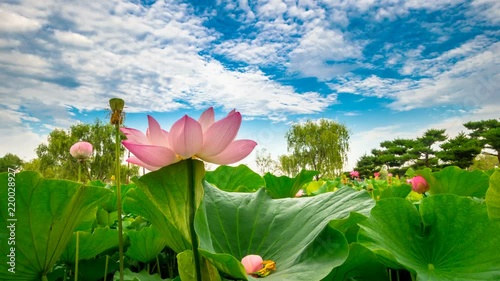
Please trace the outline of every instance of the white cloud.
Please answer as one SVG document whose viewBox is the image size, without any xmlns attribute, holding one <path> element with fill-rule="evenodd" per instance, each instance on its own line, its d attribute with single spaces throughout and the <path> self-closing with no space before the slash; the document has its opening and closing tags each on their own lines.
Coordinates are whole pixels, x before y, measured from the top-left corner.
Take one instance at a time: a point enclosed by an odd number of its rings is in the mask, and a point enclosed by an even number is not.
<svg viewBox="0 0 500 281">
<path fill-rule="evenodd" d="M 57 30 L 55 30 L 54 33 L 54 37 L 61 43 L 66 44 L 83 47 L 88 47 L 92 46 L 92 41 L 84 35 L 76 33 Z"/>
<path fill-rule="evenodd" d="M 9 11 L 4 9 L 8 8 L 8 6 L 0 6 L 0 18 L 2 19 L 2 23 L 0 25 L 0 32 L 26 32 L 38 30 L 42 25 L 36 20 L 25 17 L 14 12 Z"/>
</svg>

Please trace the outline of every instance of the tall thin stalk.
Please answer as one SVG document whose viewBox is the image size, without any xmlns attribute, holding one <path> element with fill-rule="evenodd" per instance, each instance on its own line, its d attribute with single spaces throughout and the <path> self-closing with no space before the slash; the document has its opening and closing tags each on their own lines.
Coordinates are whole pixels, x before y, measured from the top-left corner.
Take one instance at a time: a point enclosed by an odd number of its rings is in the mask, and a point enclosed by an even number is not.
<svg viewBox="0 0 500 281">
<path fill-rule="evenodd" d="M 119 263 L 120 277 L 120 281 L 123 281 L 124 276 L 123 275 L 124 268 L 123 247 L 123 237 L 122 214 L 122 204 L 121 197 L 120 174 L 120 170 L 121 166 L 120 159 L 120 135 L 119 124 L 115 124 L 115 146 L 116 160 L 115 164 L 116 168 L 115 177 L 117 196 L 117 206 L 118 228 L 119 250 Z"/>
<path fill-rule="evenodd" d="M 109 101 L 110 107 L 112 111 L 110 119 L 110 123 L 115 126 L 115 178 L 117 197 L 117 206 L 118 228 L 119 250 L 119 263 L 120 281 L 124 281 L 124 274 L 123 276 L 124 266 L 123 243 L 122 209 L 121 192 L 120 179 L 121 181 L 120 169 L 121 171 L 121 153 L 120 130 L 120 126 L 123 122 L 123 115 L 124 102 L 122 99 L 114 98 Z"/>
<path fill-rule="evenodd" d="M 76 235 L 76 245 L 75 262 L 75 275 L 74 280 L 77 281 L 78 281 L 79 267 L 79 233 L 77 230 Z"/>
<path fill-rule="evenodd" d="M 189 220 L 191 241 L 194 261 L 196 277 L 196 281 L 201 281 L 202 279 L 201 273 L 200 256 L 198 250 L 198 243 L 196 234 L 194 226 L 195 213 L 196 209 L 196 191 L 195 189 L 196 185 L 196 181 L 194 173 L 196 170 L 194 166 L 195 164 L 194 160 L 190 158 L 188 163 L 188 178 L 190 179 L 188 187 L 188 204 L 190 204 L 189 209 Z"/>
</svg>

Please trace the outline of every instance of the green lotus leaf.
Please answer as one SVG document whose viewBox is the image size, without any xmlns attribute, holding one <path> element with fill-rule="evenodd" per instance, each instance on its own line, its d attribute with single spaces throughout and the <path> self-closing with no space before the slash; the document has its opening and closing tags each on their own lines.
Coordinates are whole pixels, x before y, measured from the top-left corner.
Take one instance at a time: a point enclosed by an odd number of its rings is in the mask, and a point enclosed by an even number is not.
<svg viewBox="0 0 500 281">
<path fill-rule="evenodd" d="M 196 281 L 195 274 L 193 250 L 187 250 L 177 255 L 178 266 L 180 279 L 183 281 Z M 209 263 L 206 259 L 202 258 L 200 263 L 201 267 L 201 277 L 202 281 L 220 281 L 221 279 L 217 270 L 211 263 Z"/>
<path fill-rule="evenodd" d="M 133 272 L 129 269 L 127 267 L 124 271 L 124 281 L 178 281 L 182 280 L 178 277 L 174 279 L 166 278 L 168 279 L 162 279 L 159 274 L 155 274 L 151 275 L 146 271 L 142 271 L 138 273 Z M 115 281 L 119 281 L 119 272 L 117 271 L 114 276 L 113 279 Z"/>
<path fill-rule="evenodd" d="M 489 182 L 489 187 L 486 193 L 485 199 L 487 207 L 489 218 L 496 220 L 500 220 L 500 171 L 495 171 L 491 176 Z"/>
<path fill-rule="evenodd" d="M 39 173 L 28 171 L 15 174 L 15 205 L 8 205 L 8 200 L 1 200 L 0 207 L 0 213 L 2 225 L 15 226 L 15 244 L 10 247 L 0 246 L 0 256 L 5 257 L 11 253 L 11 247 L 15 247 L 15 275 L 7 270 L 11 267 L 5 262 L 0 263 L 0 280 L 39 280 L 49 272 L 60 257 L 71 238 L 74 230 L 88 213 L 95 212 L 97 205 L 101 204 L 110 195 L 110 191 L 104 188 L 85 185 L 80 183 L 63 180 L 44 179 Z M 10 234 L 9 228 L 1 227 L 0 236 L 2 241 L 6 241 Z M 6 188 L 8 182 L 8 173 L 1 173 L 0 178 L 0 184 Z M 0 188 L 0 198 L 6 199 L 9 190 L 5 188 Z M 10 207 L 15 207 L 15 211 L 11 214 Z M 18 221 L 10 221 L 14 218 Z"/>
<path fill-rule="evenodd" d="M 286 176 L 282 176 L 278 177 L 270 173 L 265 173 L 264 177 L 266 184 L 266 189 L 269 193 L 272 198 L 286 198 L 295 197 L 296 193 L 301 189 L 303 185 L 311 181 L 312 181 L 313 177 L 320 173 L 316 171 L 302 170 L 296 177 L 292 178 Z"/>
<path fill-rule="evenodd" d="M 82 260 L 89 259 L 93 258 L 101 253 L 113 248 L 118 248 L 118 232 L 116 229 L 102 228 L 96 228 L 93 233 L 79 231 L 79 259 Z M 76 233 L 73 233 L 72 237 L 70 241 L 64 251 L 61 257 L 61 261 L 67 264 L 75 264 L 76 246 Z"/>
<path fill-rule="evenodd" d="M 265 187 L 266 183 L 264 179 L 258 174 L 253 171 L 245 165 L 240 165 L 236 167 L 226 166 L 220 166 L 215 170 L 206 172 L 205 180 L 210 183 L 216 186 L 220 189 L 227 191 L 246 192 L 253 192 L 262 187 Z"/>
<path fill-rule="evenodd" d="M 165 237 L 153 226 L 145 227 L 138 231 L 129 231 L 128 236 L 130 240 L 130 245 L 127 250 L 125 254 L 129 257 L 135 260 L 142 262 L 147 263 L 155 259 L 159 254 L 165 247 L 167 243 Z"/>
<path fill-rule="evenodd" d="M 240 261 L 245 255 L 256 254 L 276 262 L 277 270 L 266 277 L 266 280 L 322 280 L 333 268 L 342 264 L 347 257 L 348 244 L 341 232 L 327 226 L 330 220 L 335 219 L 347 218 L 352 211 L 368 215 L 369 211 L 375 203 L 365 191 L 359 192 L 349 188 L 343 188 L 335 192 L 318 195 L 313 197 L 273 199 L 262 188 L 254 193 L 246 193 L 224 192 L 205 182 L 204 208 L 199 208 L 195 222 L 196 230 L 200 237 L 200 253 L 210 261 L 223 273 L 233 278 L 254 280 L 255 278 L 246 275 Z"/>
<path fill-rule="evenodd" d="M 395 186 L 390 186 L 386 189 L 382 191 L 380 195 L 380 199 L 395 197 L 400 198 L 406 198 L 410 193 L 412 190 L 410 185 L 406 184 L 403 184 Z"/>
<path fill-rule="evenodd" d="M 409 271 L 417 273 L 417 280 L 454 280 L 458 281 L 481 280 L 500 280 L 500 257 L 498 253 L 498 246 L 500 242 L 500 224 L 489 219 L 487 215 L 486 206 L 469 199 L 451 194 L 441 194 L 422 199 L 419 210 L 410 202 L 404 199 L 396 198 L 381 199 L 372 210 L 369 218 L 359 223 L 361 228 L 358 237 L 358 242 L 379 255 L 392 260 L 406 267 Z"/>
<path fill-rule="evenodd" d="M 117 196 L 116 185 L 106 185 L 105 187 L 113 191 L 112 195 L 108 200 L 103 203 L 101 207 L 107 212 L 110 213 L 117 212 Z M 121 191 L 122 203 L 124 199 L 128 190 L 135 188 L 137 186 L 133 183 L 129 183 L 131 184 L 120 185 Z"/>
<path fill-rule="evenodd" d="M 188 219 L 190 208 L 187 203 L 189 188 L 194 182 L 195 184 L 198 206 L 203 195 L 203 188 L 201 184 L 204 174 L 204 167 L 203 162 L 195 160 L 181 161 L 134 179 L 138 187 L 129 190 L 123 203 L 124 211 L 142 216 L 151 222 L 160 232 L 166 240 L 168 246 L 178 253 L 191 248 L 190 228 Z M 191 171 L 194 172 L 195 178 L 192 178 Z M 191 162 L 194 166 L 192 171 L 190 166 Z"/>
<path fill-rule="evenodd" d="M 377 258 L 375 254 L 366 248 L 356 243 L 352 243 L 349 247 L 349 255 L 346 261 L 340 266 L 334 269 L 323 281 L 342 281 L 346 280 L 359 281 L 386 281 L 390 279 L 387 273 L 386 268 Z"/>
<path fill-rule="evenodd" d="M 467 171 L 455 166 L 451 166 L 445 168 L 438 172 L 431 173 L 427 170 L 422 171 L 421 174 L 427 181 L 430 187 L 429 192 L 431 194 L 441 194 L 446 193 L 455 194 L 461 196 L 471 196 L 480 198 L 484 198 L 489 185 L 489 176 L 485 173 L 479 170 L 473 171 Z"/>
</svg>

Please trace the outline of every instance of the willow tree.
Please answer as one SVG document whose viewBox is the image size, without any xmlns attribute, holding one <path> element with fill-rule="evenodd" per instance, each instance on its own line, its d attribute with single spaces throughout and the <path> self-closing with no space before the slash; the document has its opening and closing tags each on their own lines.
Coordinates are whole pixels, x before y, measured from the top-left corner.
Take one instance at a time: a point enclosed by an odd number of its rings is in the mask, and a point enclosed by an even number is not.
<svg viewBox="0 0 500 281">
<path fill-rule="evenodd" d="M 344 164 L 347 160 L 347 153 L 349 149 L 349 132 L 345 126 L 332 120 L 322 119 L 318 121 L 306 121 L 308 122 L 293 125 L 286 134 L 288 150 L 292 154 L 293 158 L 302 169 L 316 170 L 321 173 L 317 177 L 327 178 L 332 178 L 341 173 Z"/>
</svg>

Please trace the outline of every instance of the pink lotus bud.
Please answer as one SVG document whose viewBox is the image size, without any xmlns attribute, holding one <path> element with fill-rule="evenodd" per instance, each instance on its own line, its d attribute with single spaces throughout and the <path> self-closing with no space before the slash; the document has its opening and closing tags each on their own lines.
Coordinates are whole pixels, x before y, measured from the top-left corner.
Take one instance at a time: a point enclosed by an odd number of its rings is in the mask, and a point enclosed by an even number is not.
<svg viewBox="0 0 500 281">
<path fill-rule="evenodd" d="M 375 179 L 376 178 L 380 177 L 380 172 L 375 172 L 374 175 Z"/>
<path fill-rule="evenodd" d="M 353 178 L 359 178 L 359 172 L 354 170 L 350 172 L 350 176 Z"/>
<path fill-rule="evenodd" d="M 93 152 L 93 147 L 90 143 L 82 141 L 78 142 L 71 146 L 70 150 L 70 154 L 75 158 L 81 160 L 87 159 L 91 157 Z"/>
<path fill-rule="evenodd" d="M 262 264 L 263 260 L 259 255 L 246 255 L 241 261 L 245 269 L 247 274 L 253 273 L 263 268 Z"/>
<path fill-rule="evenodd" d="M 421 176 L 416 176 L 411 179 L 412 189 L 416 192 L 422 194 L 428 191 L 429 190 L 429 186 L 426 180 Z"/>
</svg>

